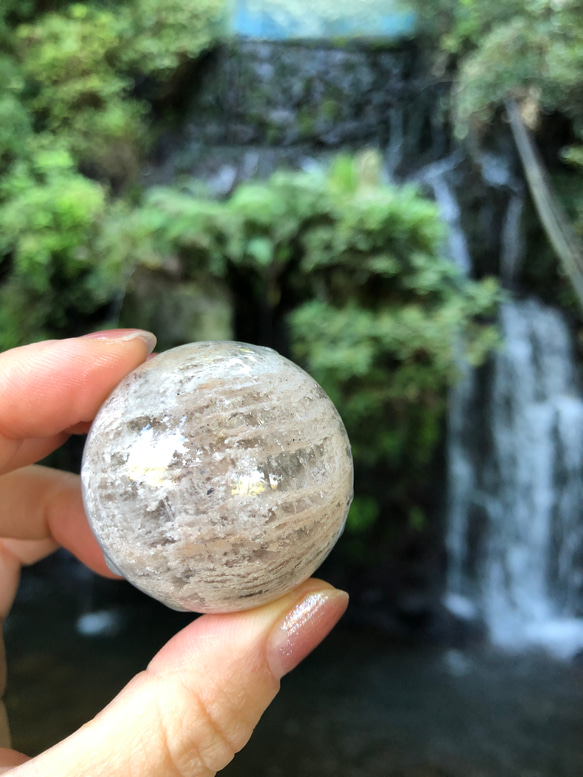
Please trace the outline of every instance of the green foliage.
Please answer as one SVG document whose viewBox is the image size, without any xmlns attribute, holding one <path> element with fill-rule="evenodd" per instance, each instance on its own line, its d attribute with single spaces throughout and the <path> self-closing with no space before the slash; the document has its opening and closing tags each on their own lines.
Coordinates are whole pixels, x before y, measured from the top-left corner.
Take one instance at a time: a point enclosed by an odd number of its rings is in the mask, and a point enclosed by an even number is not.
<svg viewBox="0 0 583 777">
<path fill-rule="evenodd" d="M 101 295 L 88 295 L 86 280 L 95 270 L 95 238 L 106 212 L 106 193 L 102 186 L 78 174 L 68 150 L 55 148 L 52 143 L 41 144 L 36 138 L 37 147 L 28 160 L 15 163 L 0 184 L 0 267 L 10 267 L 8 279 L 0 288 L 0 348 L 8 348 L 66 327 L 68 316 L 91 312 L 98 304 L 107 300 Z"/>
<path fill-rule="evenodd" d="M 583 0 L 492 0 L 487 3 L 477 0 L 438 0 L 430 6 L 422 0 L 411 0 L 417 8 L 421 22 L 432 41 L 438 65 L 437 70 L 454 76 L 453 107 L 457 135 L 479 141 L 495 126 L 508 98 L 517 101 L 526 124 L 536 132 L 540 131 L 540 140 L 552 178 L 560 184 L 564 207 L 571 217 L 575 231 L 583 234 L 583 88 Z M 548 293 L 549 286 L 556 285 L 554 263 L 552 258 L 541 277 Z M 561 126 L 565 147 L 557 148 L 556 126 Z M 538 247 L 532 260 L 541 267 Z M 556 180 L 569 173 L 569 182 Z M 534 269 L 529 266 L 524 271 L 532 277 Z M 574 296 L 567 291 L 568 300 Z"/>
<path fill-rule="evenodd" d="M 580 90 L 583 77 L 583 5 L 575 15 L 573 4 L 563 4 L 558 8 L 542 3 L 527 3 L 521 13 L 503 24 L 496 26 L 481 39 L 479 47 L 463 62 L 460 74 L 458 98 L 458 118 L 462 128 L 472 121 L 484 123 L 491 119 L 493 111 L 508 97 L 535 101 L 546 111 L 559 111 L 572 120 L 577 133 L 583 138 L 583 95 Z"/>
<path fill-rule="evenodd" d="M 6 1 L 0 10 L 0 262 L 0 349 L 39 338 L 71 333 L 91 324 L 94 316 L 105 316 L 113 300 L 122 295 L 134 265 L 158 262 L 130 199 L 117 196 L 132 189 L 152 133 L 150 104 L 135 97 L 137 79 L 156 78 L 171 80 L 176 69 L 200 55 L 217 37 L 224 0 L 161 2 L 154 0 L 97 1 L 77 4 L 66 0 Z"/>
<path fill-rule="evenodd" d="M 174 0 L 168 3 L 157 0 L 129 0 L 119 5 L 71 3 L 66 8 L 39 15 L 29 24 L 21 24 L 14 30 L 11 40 L 26 87 L 24 102 L 37 131 L 56 133 L 61 143 L 65 142 L 76 160 L 90 173 L 115 182 L 117 186 L 137 176 L 138 161 L 148 144 L 148 103 L 134 97 L 135 78 L 147 76 L 160 81 L 169 81 L 180 67 L 195 59 L 215 41 L 221 31 L 224 0 Z"/>
<path fill-rule="evenodd" d="M 21 70 L 13 56 L 2 51 L 2 46 L 0 42 L 0 173 L 6 164 L 15 158 L 22 155 L 23 146 L 32 131 L 32 120 L 22 101 L 22 95 L 25 84 L 25 80 Z M 0 22 L 0 41 L 2 29 Z"/>
<path fill-rule="evenodd" d="M 373 528 L 379 519 L 379 505 L 372 497 L 364 495 L 365 496 L 356 496 L 351 506 L 346 528 L 349 533 L 357 535 L 360 534 L 365 534 Z"/>
<path fill-rule="evenodd" d="M 383 466 L 417 475 L 430 461 L 440 436 L 447 387 L 457 379 L 460 357 L 479 365 L 497 342 L 497 332 L 482 321 L 492 314 L 500 294 L 493 280 L 475 284 L 462 276 L 448 259 L 439 254 L 445 235 L 434 204 L 420 197 L 413 187 L 397 188 L 374 183 L 375 155 L 368 152 L 355 158 L 339 157 L 328 172 L 278 172 L 267 181 L 242 184 L 231 198 L 222 203 L 174 189 L 160 188 L 148 192 L 142 210 L 143 224 L 159 254 L 179 256 L 186 273 L 209 272 L 228 283 L 234 294 L 252 295 L 246 301 L 250 309 L 267 311 L 273 328 L 255 331 L 255 339 L 267 338 L 284 321 L 292 353 L 328 391 L 343 416 L 360 466 L 371 468 Z M 237 285 L 241 270 L 250 282 L 242 288 Z"/>
<path fill-rule="evenodd" d="M 9 94 L 0 95 L 0 160 L 4 160 L 18 156 L 22 147 L 22 139 L 30 134 L 31 127 L 28 114 L 16 97 Z"/>
<path fill-rule="evenodd" d="M 144 107 L 128 97 L 132 82 L 128 77 L 115 70 L 115 53 L 120 44 L 117 18 L 113 13 L 81 5 L 72 5 L 66 13 L 49 13 L 33 24 L 20 26 L 17 31 L 17 46 L 28 88 L 28 106 L 34 118 L 37 131 L 58 134 L 61 142 L 66 142 L 74 157 L 82 163 L 96 166 L 102 177 L 115 175 L 119 157 L 132 157 L 138 153 Z"/>
<path fill-rule="evenodd" d="M 417 8 L 420 31 L 434 41 L 444 53 L 456 55 L 464 54 L 477 47 L 484 36 L 496 26 L 506 24 L 525 8 L 524 0 L 502 0 L 486 3 L 475 0 L 435 0 L 430 4 L 420 0 L 406 0 L 406 5 L 409 9 L 412 5 Z"/>
<path fill-rule="evenodd" d="M 470 125 L 483 125 L 490 121 L 495 110 L 509 97 L 535 99 L 543 111 L 559 111 L 574 121 L 577 134 L 583 132 L 583 94 L 581 90 L 583 75 L 583 3 L 579 0 L 495 0 L 485 3 L 480 0 L 438 0 L 429 7 L 423 0 L 412 0 L 418 7 L 420 22 L 443 56 L 452 55 L 460 64 L 456 96 L 459 131 L 465 133 Z"/>
<path fill-rule="evenodd" d="M 5 254 L 11 253 L 16 272 L 24 278 L 39 292 L 46 292 L 49 286 L 52 268 L 59 263 L 72 279 L 87 258 L 87 234 L 103 211 L 105 199 L 102 187 L 78 174 L 75 170 L 68 152 L 51 149 L 36 151 L 31 167 L 24 163 L 16 164 L 0 187 L 0 192 L 5 202 L 0 210 L 0 251 Z"/>
<path fill-rule="evenodd" d="M 583 145 L 573 145 L 568 148 L 563 150 L 562 159 L 566 162 L 571 165 L 575 167 L 579 167 L 583 168 Z"/>
<path fill-rule="evenodd" d="M 225 0 L 136 0 L 128 4 L 122 23 L 120 37 L 123 43 L 118 57 L 126 70 L 151 76 L 160 81 L 167 80 L 184 64 L 196 58 L 223 35 L 225 7 Z"/>
</svg>

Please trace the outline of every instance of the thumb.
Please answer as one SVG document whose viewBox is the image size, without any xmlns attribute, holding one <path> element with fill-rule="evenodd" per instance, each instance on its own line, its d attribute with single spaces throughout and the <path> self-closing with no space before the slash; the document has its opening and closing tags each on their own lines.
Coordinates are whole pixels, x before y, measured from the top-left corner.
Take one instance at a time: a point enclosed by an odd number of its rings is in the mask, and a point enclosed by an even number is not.
<svg viewBox="0 0 583 777">
<path fill-rule="evenodd" d="M 293 592 L 266 606 L 250 611 L 224 615 L 206 615 L 196 620 L 170 640 L 151 662 L 98 716 L 60 744 L 13 770 L 15 777 L 95 777 L 107 774 L 111 777 L 207 777 L 224 768 L 248 740 L 261 715 L 278 691 L 280 678 L 294 667 L 325 637 L 346 609 L 348 595 L 317 580 L 309 580 Z"/>
</svg>

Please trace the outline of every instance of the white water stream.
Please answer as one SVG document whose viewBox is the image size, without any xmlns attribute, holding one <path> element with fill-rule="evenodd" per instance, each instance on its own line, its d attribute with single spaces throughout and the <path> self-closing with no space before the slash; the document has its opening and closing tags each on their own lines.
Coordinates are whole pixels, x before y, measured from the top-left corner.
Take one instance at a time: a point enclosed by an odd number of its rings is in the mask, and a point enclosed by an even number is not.
<svg viewBox="0 0 583 777">
<path fill-rule="evenodd" d="M 583 649 L 583 447 L 583 395 L 577 374 L 572 336 L 564 315 L 534 299 L 508 301 L 499 312 L 504 347 L 495 355 L 489 368 L 476 372 L 461 364 L 464 379 L 451 391 L 449 417 L 448 470 L 448 579 L 446 605 L 461 618 L 482 618 L 494 643 L 514 651 L 537 646 L 565 659 Z M 472 267 L 452 178 L 456 160 L 452 157 L 422 170 L 422 179 L 430 185 L 449 230 L 449 253 L 464 273 Z M 485 159 L 484 166 L 497 175 L 495 181 L 511 190 L 501 236 L 501 276 L 510 285 L 518 274 L 522 250 L 520 224 L 523 202 L 522 193 L 500 174 L 501 166 Z"/>
<path fill-rule="evenodd" d="M 505 347 L 495 358 L 488 382 L 480 387 L 477 375 L 469 376 L 466 384 L 452 395 L 450 436 L 449 511 L 449 596 L 462 597 L 474 603 L 488 627 L 493 642 L 515 650 L 538 645 L 566 658 L 583 648 L 583 620 L 577 618 L 583 581 L 580 565 L 583 537 L 583 401 L 575 372 L 571 335 L 562 314 L 533 300 L 505 304 L 500 314 Z"/>
</svg>

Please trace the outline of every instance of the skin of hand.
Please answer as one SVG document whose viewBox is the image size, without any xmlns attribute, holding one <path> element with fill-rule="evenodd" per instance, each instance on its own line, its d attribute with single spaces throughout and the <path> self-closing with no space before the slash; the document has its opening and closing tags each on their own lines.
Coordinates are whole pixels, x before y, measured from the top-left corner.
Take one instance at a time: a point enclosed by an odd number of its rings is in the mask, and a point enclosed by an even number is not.
<svg viewBox="0 0 583 777">
<path fill-rule="evenodd" d="M 348 596 L 321 581 L 311 579 L 275 602 L 251 611 L 222 615 L 203 615 L 177 634 L 101 713 L 61 743 L 32 759 L 10 749 L 9 729 L 3 705 L 0 710 L 0 773 L 22 777 L 207 777 L 222 769 L 247 742 L 259 718 L 278 691 L 280 678 L 296 666 L 329 632 L 346 609 Z M 79 338 L 39 343 L 0 353 L 0 618 L 7 617 L 17 589 L 21 567 L 41 559 L 62 545 L 95 571 L 112 578 L 85 518 L 78 477 L 34 464 L 63 443 L 70 434 L 86 432 L 100 405 L 124 376 L 146 359 L 155 346 L 155 336 L 140 330 L 113 330 Z M 0 691 L 4 692 L 6 671 L 3 645 L 0 654 Z"/>
</svg>

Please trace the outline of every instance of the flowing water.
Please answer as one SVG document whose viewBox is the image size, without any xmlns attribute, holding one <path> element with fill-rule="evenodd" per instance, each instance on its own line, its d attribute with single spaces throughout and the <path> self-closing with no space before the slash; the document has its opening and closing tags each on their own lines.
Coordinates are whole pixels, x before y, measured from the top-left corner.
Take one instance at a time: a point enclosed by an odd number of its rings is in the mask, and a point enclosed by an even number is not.
<svg viewBox="0 0 583 777">
<path fill-rule="evenodd" d="M 563 315 L 533 299 L 504 304 L 500 317 L 504 343 L 488 375 L 468 375 L 465 385 L 452 394 L 450 433 L 450 490 L 448 546 L 450 567 L 449 593 L 473 601 L 484 618 L 495 643 L 515 649 L 540 644 L 561 657 L 570 657 L 583 647 L 583 621 L 577 617 L 581 612 L 583 528 L 583 399 L 576 373 L 572 337 Z"/>
<path fill-rule="evenodd" d="M 457 151 L 452 154 L 429 165 L 421 170 L 416 177 L 419 181 L 428 185 L 439 208 L 441 217 L 448 227 L 448 240 L 447 251 L 448 255 L 464 275 L 470 275 L 472 267 L 472 260 L 465 233 L 461 223 L 462 211 L 456 194 L 454 177 L 457 169 L 462 161 L 462 155 Z"/>
<path fill-rule="evenodd" d="M 583 395 L 578 377 L 573 338 L 565 316 L 534 299 L 514 299 L 503 305 L 499 314 L 503 345 L 487 367 L 476 372 L 463 363 L 459 365 L 463 378 L 450 394 L 448 437 L 448 499 L 447 522 L 448 581 L 445 604 L 455 615 L 468 620 L 482 618 L 494 644 L 515 650 L 541 646 L 560 658 L 570 658 L 583 648 L 583 568 Z M 520 226 L 524 202 L 523 192 L 501 157 L 486 154 L 482 159 L 482 176 L 492 188 L 506 188 L 510 194 L 502 225 L 499 264 L 501 280 L 511 287 L 517 280 L 524 248 Z M 463 273 L 472 273 L 472 259 L 462 224 L 462 213 L 456 191 L 455 172 L 461 161 L 456 153 L 423 169 L 416 177 L 430 187 L 449 229 L 448 252 Z"/>
</svg>

